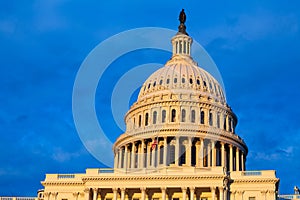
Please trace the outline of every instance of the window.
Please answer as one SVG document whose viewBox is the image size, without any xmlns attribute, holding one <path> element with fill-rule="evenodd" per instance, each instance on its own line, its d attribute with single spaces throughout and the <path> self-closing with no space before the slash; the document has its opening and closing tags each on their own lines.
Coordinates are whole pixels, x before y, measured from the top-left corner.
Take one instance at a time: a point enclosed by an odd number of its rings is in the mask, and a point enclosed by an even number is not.
<svg viewBox="0 0 300 200">
<path fill-rule="evenodd" d="M 201 113 L 200 116 L 200 123 L 203 124 L 204 124 L 205 119 L 203 118 L 205 118 L 204 111 L 199 112 Z"/>
<path fill-rule="evenodd" d="M 154 111 L 153 114 L 153 124 L 156 124 L 157 116 L 157 111 Z"/>
<path fill-rule="evenodd" d="M 255 200 L 255 197 L 249 197 L 249 200 Z"/>
<path fill-rule="evenodd" d="M 166 110 L 162 110 L 162 122 L 163 124 L 166 120 Z"/>
<path fill-rule="evenodd" d="M 184 109 L 182 109 L 181 118 L 181 122 L 185 122 L 186 114 L 186 110 Z"/>
<path fill-rule="evenodd" d="M 186 41 L 184 41 L 184 47 L 183 45 L 184 49 L 183 47 L 183 53 L 186 53 Z"/>
<path fill-rule="evenodd" d="M 218 112 L 217 117 L 217 128 L 220 128 L 220 114 Z"/>
<path fill-rule="evenodd" d="M 164 80 L 160 80 L 159 84 L 162 85 L 163 81 Z"/>
<path fill-rule="evenodd" d="M 176 118 L 176 110 L 174 109 L 173 108 L 171 112 L 172 112 L 171 118 L 171 122 L 175 122 Z"/>
<path fill-rule="evenodd" d="M 195 110 L 192 110 L 191 113 L 191 122 L 194 123 L 195 123 Z"/>
<path fill-rule="evenodd" d="M 212 112 L 209 112 L 209 125 L 212 126 L 213 126 L 213 116 Z"/>
<path fill-rule="evenodd" d="M 203 81 L 204 86 L 206 87 L 207 86 L 206 81 Z"/>
<path fill-rule="evenodd" d="M 170 81 L 169 77 L 166 82 L 168 85 Z"/>
<path fill-rule="evenodd" d="M 182 83 L 185 83 L 185 78 L 182 78 Z"/>
<path fill-rule="evenodd" d="M 141 115 L 139 115 L 139 127 L 141 127 Z"/>
<path fill-rule="evenodd" d="M 192 78 L 189 79 L 191 85 L 193 82 Z"/>
<path fill-rule="evenodd" d="M 225 131 L 227 129 L 226 122 L 227 124 L 226 120 L 227 121 L 225 114 L 224 117 L 224 123 L 223 127 Z"/>
<path fill-rule="evenodd" d="M 148 85 L 148 90 L 150 88 L 151 84 L 150 82 Z"/>
<path fill-rule="evenodd" d="M 156 85 L 156 80 L 153 84 L 153 87 L 157 86 Z"/>
<path fill-rule="evenodd" d="M 160 146 L 160 151 L 159 160 L 159 164 L 163 164 L 163 160 L 164 150 L 164 146 L 162 146 L 164 145 Z"/>
<path fill-rule="evenodd" d="M 145 115 L 145 126 L 148 126 L 149 114 L 147 112 Z"/>
<path fill-rule="evenodd" d="M 169 160 L 170 158 L 170 164 L 174 164 L 175 162 L 175 146 L 173 145 L 171 145 L 169 151 L 169 156 L 170 154 Z"/>
<path fill-rule="evenodd" d="M 230 127 L 228 127 L 230 132 L 232 132 L 232 128 L 231 124 L 232 120 L 229 116 L 229 118 L 228 121 L 229 119 L 228 126 Z"/>
<path fill-rule="evenodd" d="M 177 78 L 174 78 L 174 83 L 177 83 Z"/>
<path fill-rule="evenodd" d="M 179 44 L 179 53 L 182 53 L 182 41 L 180 41 Z"/>
<path fill-rule="evenodd" d="M 196 82 L 197 82 L 197 85 L 200 85 L 200 80 L 198 78 Z"/>
</svg>

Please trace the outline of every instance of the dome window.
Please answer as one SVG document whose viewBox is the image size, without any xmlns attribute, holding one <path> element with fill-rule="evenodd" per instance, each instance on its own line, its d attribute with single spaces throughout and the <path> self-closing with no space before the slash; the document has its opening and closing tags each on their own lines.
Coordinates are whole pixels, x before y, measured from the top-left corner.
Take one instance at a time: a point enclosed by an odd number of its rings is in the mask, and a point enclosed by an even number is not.
<svg viewBox="0 0 300 200">
<path fill-rule="evenodd" d="M 190 81 L 190 84 L 193 84 L 193 81 L 191 77 L 189 81 Z"/>
<path fill-rule="evenodd" d="M 149 114 L 147 112 L 145 115 L 145 126 L 148 126 L 149 122 Z"/>
<path fill-rule="evenodd" d="M 201 80 L 197 79 L 197 85 L 200 85 L 200 81 Z"/>
<path fill-rule="evenodd" d="M 201 111 L 200 114 L 200 123 L 203 124 L 204 124 L 205 118 L 205 116 L 204 111 Z"/>
<path fill-rule="evenodd" d="M 217 117 L 217 128 L 220 128 L 220 114 L 218 112 Z"/>
<path fill-rule="evenodd" d="M 206 87 L 207 86 L 206 81 L 203 81 L 204 86 Z"/>
<path fill-rule="evenodd" d="M 151 84 L 150 82 L 148 85 L 148 90 L 150 88 Z"/>
<path fill-rule="evenodd" d="M 213 113 L 211 112 L 209 112 L 209 125 L 212 126 L 213 126 Z"/>
<path fill-rule="evenodd" d="M 171 114 L 172 114 L 171 117 L 171 122 L 175 122 L 176 120 L 176 110 L 174 109 L 172 109 Z"/>
<path fill-rule="evenodd" d="M 156 80 L 153 84 L 153 87 L 157 86 L 156 85 Z"/>
<path fill-rule="evenodd" d="M 224 125 L 223 126 L 224 130 L 227 130 L 227 124 L 226 126 L 227 120 L 226 116 L 224 116 Z"/>
<path fill-rule="evenodd" d="M 174 78 L 174 83 L 177 83 L 177 78 Z"/>
<path fill-rule="evenodd" d="M 195 110 L 192 110 L 191 113 L 191 122 L 194 123 L 195 123 Z"/>
<path fill-rule="evenodd" d="M 138 123 L 139 127 L 141 127 L 141 123 L 142 119 L 141 121 L 141 115 L 139 115 L 139 122 Z"/>
<path fill-rule="evenodd" d="M 159 84 L 162 85 L 163 81 L 164 80 L 160 80 Z"/>
<path fill-rule="evenodd" d="M 157 111 L 154 111 L 153 114 L 153 124 L 156 124 L 157 116 Z"/>
<path fill-rule="evenodd" d="M 165 123 L 166 119 L 166 110 L 162 110 L 162 123 Z"/>
<path fill-rule="evenodd" d="M 168 85 L 170 81 L 169 77 L 166 82 Z"/>
<path fill-rule="evenodd" d="M 182 109 L 181 118 L 181 122 L 185 122 L 186 120 L 185 121 L 186 117 L 186 110 L 184 109 Z"/>
<path fill-rule="evenodd" d="M 185 83 L 185 78 L 182 78 L 182 83 Z"/>
</svg>

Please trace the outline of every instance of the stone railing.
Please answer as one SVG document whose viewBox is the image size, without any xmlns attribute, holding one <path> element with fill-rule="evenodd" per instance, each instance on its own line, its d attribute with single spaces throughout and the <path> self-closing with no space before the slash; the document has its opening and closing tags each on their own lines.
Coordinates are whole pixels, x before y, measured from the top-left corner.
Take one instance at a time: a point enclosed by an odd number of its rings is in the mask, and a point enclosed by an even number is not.
<svg viewBox="0 0 300 200">
<path fill-rule="evenodd" d="M 0 200 L 37 200 L 37 197 L 0 197 Z"/>
</svg>

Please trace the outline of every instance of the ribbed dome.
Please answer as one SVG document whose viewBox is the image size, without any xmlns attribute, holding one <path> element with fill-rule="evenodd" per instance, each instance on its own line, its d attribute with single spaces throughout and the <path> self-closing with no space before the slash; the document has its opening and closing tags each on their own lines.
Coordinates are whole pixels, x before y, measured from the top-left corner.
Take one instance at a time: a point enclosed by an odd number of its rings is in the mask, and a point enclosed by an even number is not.
<svg viewBox="0 0 300 200">
<path fill-rule="evenodd" d="M 221 87 L 214 77 L 204 70 L 202 68 L 198 67 L 196 62 L 194 62 L 190 56 L 180 55 L 174 55 L 172 59 L 165 64 L 165 66 L 155 72 L 146 80 L 141 89 L 138 97 L 138 101 L 141 101 L 145 98 L 147 98 L 161 94 L 165 94 L 170 92 L 173 94 L 177 94 L 199 93 L 199 95 L 207 97 L 213 99 L 217 102 L 224 104 L 226 103 L 225 97 Z"/>
</svg>

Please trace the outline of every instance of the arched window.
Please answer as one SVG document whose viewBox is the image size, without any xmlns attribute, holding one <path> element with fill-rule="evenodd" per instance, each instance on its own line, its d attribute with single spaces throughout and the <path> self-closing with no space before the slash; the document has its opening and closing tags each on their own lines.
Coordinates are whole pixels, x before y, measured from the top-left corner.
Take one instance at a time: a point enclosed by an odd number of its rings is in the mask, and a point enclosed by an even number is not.
<svg viewBox="0 0 300 200">
<path fill-rule="evenodd" d="M 171 122 L 175 122 L 176 118 L 176 111 L 177 110 L 173 109 L 172 109 L 171 113 L 172 111 L 171 116 Z"/>
<path fill-rule="evenodd" d="M 204 124 L 205 118 L 205 116 L 204 111 L 201 111 L 200 114 L 200 123 L 203 124 Z"/>
<path fill-rule="evenodd" d="M 156 81 L 154 81 L 153 86 L 154 88 L 156 85 Z"/>
<path fill-rule="evenodd" d="M 227 119 L 225 114 L 224 117 L 224 123 L 223 127 L 225 131 L 227 128 L 227 124 L 226 126 L 227 122 Z"/>
<path fill-rule="evenodd" d="M 182 109 L 181 118 L 181 122 L 185 122 L 186 120 L 186 110 L 184 109 Z"/>
<path fill-rule="evenodd" d="M 186 41 L 184 41 L 183 46 L 183 53 L 186 53 Z"/>
<path fill-rule="evenodd" d="M 142 119 L 141 121 L 141 115 L 139 115 L 139 122 L 138 123 L 139 127 L 141 127 L 141 123 Z"/>
<path fill-rule="evenodd" d="M 198 78 L 196 81 L 198 86 L 199 84 L 200 86 L 200 80 Z"/>
<path fill-rule="evenodd" d="M 148 126 L 149 116 L 149 114 L 147 112 L 145 115 L 145 126 Z"/>
<path fill-rule="evenodd" d="M 232 132 L 232 128 L 231 123 L 232 119 L 231 121 L 231 117 L 229 117 L 228 120 L 228 124 L 229 128 L 228 126 L 230 132 Z"/>
<path fill-rule="evenodd" d="M 170 81 L 169 77 L 166 82 L 168 85 Z"/>
<path fill-rule="evenodd" d="M 175 164 L 175 146 L 174 145 L 170 145 L 169 152 L 170 157 L 169 158 L 169 163 L 171 164 Z"/>
<path fill-rule="evenodd" d="M 166 110 L 162 110 L 162 123 L 165 123 L 166 119 Z"/>
<path fill-rule="evenodd" d="M 182 83 L 185 83 L 185 78 L 182 78 Z"/>
<path fill-rule="evenodd" d="M 177 83 L 177 78 L 174 78 L 174 83 Z"/>
<path fill-rule="evenodd" d="M 182 53 L 182 41 L 180 41 L 179 44 L 179 53 Z"/>
<path fill-rule="evenodd" d="M 157 111 L 154 111 L 153 114 L 153 124 L 156 124 L 157 116 Z"/>
<path fill-rule="evenodd" d="M 213 114 L 210 110 L 209 115 L 209 125 L 212 126 L 213 126 Z"/>
<path fill-rule="evenodd" d="M 191 78 L 189 80 L 191 85 L 193 83 L 193 79 Z"/>
<path fill-rule="evenodd" d="M 162 85 L 163 81 L 164 80 L 160 80 L 159 84 Z"/>
<path fill-rule="evenodd" d="M 191 113 L 191 122 L 194 123 L 195 123 L 195 110 L 192 110 Z"/>
</svg>

